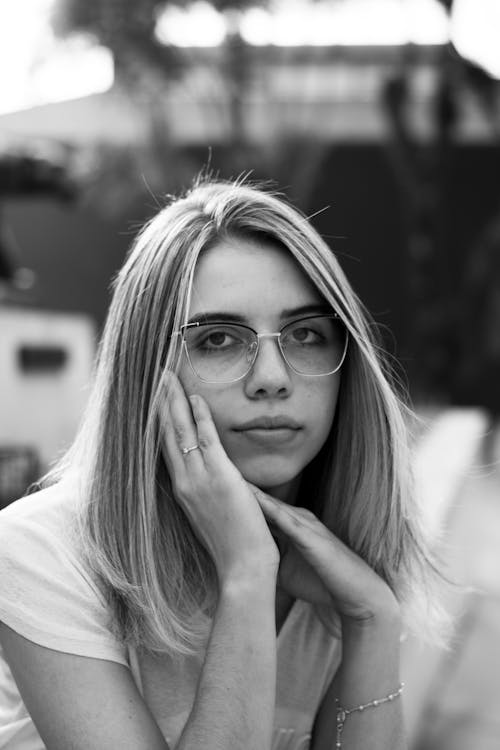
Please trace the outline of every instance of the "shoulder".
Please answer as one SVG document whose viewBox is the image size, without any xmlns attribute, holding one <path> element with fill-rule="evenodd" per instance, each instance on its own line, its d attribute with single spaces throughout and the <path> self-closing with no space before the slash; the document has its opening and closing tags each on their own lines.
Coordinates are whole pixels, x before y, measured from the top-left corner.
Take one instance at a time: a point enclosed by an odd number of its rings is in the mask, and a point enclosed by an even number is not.
<svg viewBox="0 0 500 750">
<path fill-rule="evenodd" d="M 76 519 L 77 500 L 76 492 L 72 492 L 69 486 L 57 484 L 21 498 L 0 510 L 0 535 L 3 541 L 8 541 L 8 537 L 15 531 L 24 532 L 27 539 L 53 534 L 63 540 L 68 537 Z"/>
<path fill-rule="evenodd" d="M 68 484 L 53 486 L 18 500 L 0 512 L 0 620 L 24 637 L 43 646 L 80 655 L 111 659 L 126 663 L 124 651 L 111 633 L 109 612 L 102 592 L 85 565 L 79 541 L 77 520 L 79 499 L 76 492 Z"/>
<path fill-rule="evenodd" d="M 77 527 L 77 507 L 76 498 L 69 488 L 56 485 L 24 497 L 0 511 L 0 570 L 13 585 L 29 577 L 41 583 L 52 580 L 54 584 L 65 579 L 79 567 L 83 568 L 79 551 Z"/>
<path fill-rule="evenodd" d="M 76 546 L 76 502 L 70 491 L 56 485 L 19 499 L 0 511 L 0 563 L 11 570 L 45 569 L 55 566 L 58 557 L 64 554 L 71 554 Z"/>
</svg>

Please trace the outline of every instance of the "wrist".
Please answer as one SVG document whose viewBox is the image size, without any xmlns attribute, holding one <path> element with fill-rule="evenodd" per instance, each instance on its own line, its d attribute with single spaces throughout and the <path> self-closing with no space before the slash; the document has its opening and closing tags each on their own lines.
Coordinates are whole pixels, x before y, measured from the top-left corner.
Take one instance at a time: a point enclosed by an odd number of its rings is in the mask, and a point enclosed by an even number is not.
<svg viewBox="0 0 500 750">
<path fill-rule="evenodd" d="M 275 585 L 268 581 L 255 582 L 251 580 L 234 578 L 226 581 L 219 587 L 217 607 L 217 616 L 230 617 L 232 621 L 244 623 L 244 629 L 257 627 L 257 629 L 262 629 L 265 622 L 274 622 L 276 589 Z"/>
<path fill-rule="evenodd" d="M 269 598 L 270 595 L 274 600 L 276 592 L 276 586 L 278 567 L 270 566 L 247 566 L 242 570 L 232 570 L 220 578 L 219 583 L 219 597 L 224 597 L 228 599 L 242 597 Z"/>
<path fill-rule="evenodd" d="M 388 610 L 374 612 L 367 616 L 362 618 L 354 618 L 342 617 L 342 633 L 344 639 L 365 640 L 377 641 L 380 640 L 388 641 L 394 639 L 399 641 L 401 633 L 402 625 L 401 613 L 399 607 Z"/>
<path fill-rule="evenodd" d="M 368 622 L 343 624 L 342 635 L 342 665 L 339 674 L 340 679 L 338 696 L 343 706 L 348 706 L 364 703 L 385 693 L 390 694 L 400 682 L 400 622 L 396 619 L 373 619 Z"/>
<path fill-rule="evenodd" d="M 369 630 L 374 632 L 378 629 L 397 628 L 401 628 L 401 610 L 400 605 L 392 591 L 387 587 L 383 595 L 379 595 L 376 602 L 370 603 L 364 605 L 362 611 L 351 615 L 343 613 L 341 615 L 343 627 L 358 629 L 362 631 Z"/>
</svg>

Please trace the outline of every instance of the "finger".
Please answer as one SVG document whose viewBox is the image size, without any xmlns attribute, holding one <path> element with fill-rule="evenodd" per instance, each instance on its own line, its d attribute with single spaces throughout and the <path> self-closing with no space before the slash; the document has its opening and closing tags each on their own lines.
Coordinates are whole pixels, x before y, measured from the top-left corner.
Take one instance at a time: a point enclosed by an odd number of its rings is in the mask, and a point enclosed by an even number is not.
<svg viewBox="0 0 500 750">
<path fill-rule="evenodd" d="M 177 375 L 171 371 L 166 371 L 162 377 L 162 390 L 164 403 L 170 407 L 175 402 L 180 403 L 185 412 L 191 416 L 191 411 L 183 385 Z"/>
<path fill-rule="evenodd" d="M 171 414 L 170 404 L 164 403 L 161 408 L 162 430 L 162 443 L 163 453 L 167 466 L 168 472 L 172 482 L 184 476 L 186 472 L 186 466 L 178 443 L 177 434 L 174 428 L 173 418 Z"/>
<path fill-rule="evenodd" d="M 199 445 L 197 429 L 192 413 L 190 405 L 183 388 L 179 381 L 173 385 L 168 406 L 177 449 L 183 460 L 191 465 L 200 461 L 201 453 L 198 447 L 193 450 L 186 450 Z"/>
<path fill-rule="evenodd" d="M 260 506 L 267 520 L 277 526 L 286 537 L 290 545 L 294 547 L 305 562 L 309 564 L 316 573 L 325 587 L 329 590 L 332 583 L 332 572 L 338 565 L 340 551 L 339 547 L 340 543 L 322 523 L 316 518 L 312 512 L 304 508 L 296 508 L 271 497 L 260 490 L 256 496 Z"/>
<path fill-rule="evenodd" d="M 310 546 L 313 534 L 317 542 L 318 539 L 331 541 L 333 537 L 329 531 L 309 509 L 291 506 L 269 495 L 258 488 L 253 488 L 257 500 L 266 518 L 280 529 L 296 544 L 301 547 Z"/>
<path fill-rule="evenodd" d="M 162 440 L 163 452 L 171 482 L 176 491 L 176 495 L 181 494 L 181 488 L 187 485 L 187 465 L 192 468 L 196 465 L 192 454 L 200 451 L 192 451 L 188 454 L 182 454 L 182 448 L 196 444 L 195 429 L 190 413 L 190 409 L 183 388 L 178 379 L 173 373 L 169 373 L 164 390 L 164 397 L 160 406 L 160 415 L 162 431 Z"/>
<path fill-rule="evenodd" d="M 171 426 L 179 452 L 194 445 L 198 443 L 196 426 L 191 416 L 188 412 L 184 403 L 183 404 L 177 396 L 170 402 L 169 409 L 171 421 Z M 188 452 L 186 456 L 191 455 Z"/>
<path fill-rule="evenodd" d="M 219 461 L 222 457 L 228 459 L 220 440 L 219 436 L 208 405 L 204 399 L 198 395 L 192 395 L 189 399 L 191 406 L 193 416 L 197 431 L 197 441 L 200 446 L 204 460 L 208 464 Z"/>
<path fill-rule="evenodd" d="M 163 397 L 168 401 L 171 396 L 172 391 L 175 387 L 175 384 L 178 383 L 178 378 L 172 370 L 164 369 L 160 378 L 160 383 L 159 387 Z"/>
</svg>

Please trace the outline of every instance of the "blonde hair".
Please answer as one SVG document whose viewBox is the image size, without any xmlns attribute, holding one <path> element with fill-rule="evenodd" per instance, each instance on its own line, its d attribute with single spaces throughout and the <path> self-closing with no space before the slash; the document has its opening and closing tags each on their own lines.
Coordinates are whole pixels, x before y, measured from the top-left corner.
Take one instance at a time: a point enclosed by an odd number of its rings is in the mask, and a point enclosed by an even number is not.
<svg viewBox="0 0 500 750">
<path fill-rule="evenodd" d="M 192 190 L 160 211 L 140 232 L 114 282 L 114 293 L 98 353 L 93 389 L 78 436 L 68 453 L 48 475 L 48 482 L 78 473 L 84 500 L 81 507 L 80 530 L 88 564 L 103 587 L 113 614 L 114 627 L 124 642 L 153 650 L 182 654 L 193 652 L 204 640 L 216 600 L 217 582 L 213 564 L 173 497 L 160 446 L 158 411 L 164 392 L 164 372 L 178 367 L 181 354 L 177 337 L 170 335 L 187 321 L 191 283 L 199 254 L 226 236 L 263 237 L 288 249 L 347 327 L 351 339 L 343 368 L 337 410 L 330 437 L 304 474 L 303 487 L 315 500 L 312 508 L 330 529 L 381 574 L 404 605 L 408 627 L 420 630 L 432 621 L 432 597 L 423 596 L 427 609 L 411 606 L 410 592 L 425 592 L 434 567 L 419 522 L 412 484 L 407 418 L 410 414 L 382 352 L 373 323 L 348 282 L 334 254 L 304 216 L 279 197 L 246 184 L 207 181 L 196 184 Z"/>
</svg>

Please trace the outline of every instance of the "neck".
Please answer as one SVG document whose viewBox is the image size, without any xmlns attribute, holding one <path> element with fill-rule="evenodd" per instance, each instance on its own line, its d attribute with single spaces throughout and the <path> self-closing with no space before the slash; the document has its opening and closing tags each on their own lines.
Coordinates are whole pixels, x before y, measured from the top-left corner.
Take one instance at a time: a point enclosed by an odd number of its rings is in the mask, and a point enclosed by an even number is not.
<svg viewBox="0 0 500 750">
<path fill-rule="evenodd" d="M 270 495 L 290 505 L 296 505 L 298 500 L 299 494 L 301 475 L 301 473 L 286 483 L 271 487 L 263 487 L 262 489 Z"/>
</svg>

